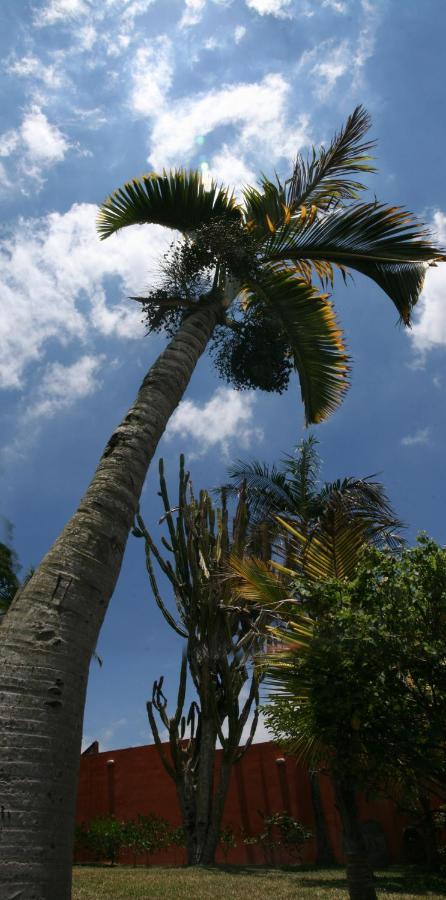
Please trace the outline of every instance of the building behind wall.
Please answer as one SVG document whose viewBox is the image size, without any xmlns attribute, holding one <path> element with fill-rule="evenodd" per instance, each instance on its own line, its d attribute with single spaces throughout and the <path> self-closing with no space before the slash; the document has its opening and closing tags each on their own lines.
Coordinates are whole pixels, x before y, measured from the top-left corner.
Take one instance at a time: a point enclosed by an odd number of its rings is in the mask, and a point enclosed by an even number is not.
<svg viewBox="0 0 446 900">
<path fill-rule="evenodd" d="M 100 753 L 96 742 L 82 755 L 78 790 L 76 822 L 88 824 L 95 817 L 111 815 L 123 821 L 134 819 L 139 815 L 158 814 L 175 826 L 182 824 L 174 783 L 165 772 L 155 744 Z M 290 757 L 285 758 L 280 748 L 271 742 L 253 744 L 233 769 L 222 826 L 230 825 L 237 838 L 237 847 L 230 850 L 228 861 L 234 864 L 260 864 L 266 861 L 259 847 L 241 843 L 240 832 L 253 835 L 262 831 L 262 815 L 286 811 L 305 825 L 315 835 L 315 827 L 309 771 Z M 390 801 L 382 799 L 372 801 L 359 797 L 360 816 L 369 841 L 375 844 L 375 853 L 387 856 L 388 863 L 401 860 L 403 833 L 406 822 Z M 342 832 L 329 778 L 320 776 L 321 797 L 330 844 L 337 860 L 343 863 Z M 177 849 L 169 849 L 153 857 L 151 861 L 161 864 L 184 864 L 184 854 Z M 316 857 L 316 846 L 314 838 L 304 847 L 302 862 L 313 863 Z M 218 850 L 217 861 L 224 862 L 223 854 Z M 281 855 L 275 862 L 290 862 Z M 217 768 L 221 752 L 217 750 Z"/>
</svg>

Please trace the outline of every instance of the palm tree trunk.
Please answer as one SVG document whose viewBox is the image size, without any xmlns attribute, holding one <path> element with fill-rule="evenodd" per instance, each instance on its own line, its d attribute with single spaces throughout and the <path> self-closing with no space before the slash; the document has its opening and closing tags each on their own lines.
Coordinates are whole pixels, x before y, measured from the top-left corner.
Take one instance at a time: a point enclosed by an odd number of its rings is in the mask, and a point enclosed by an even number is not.
<svg viewBox="0 0 446 900">
<path fill-rule="evenodd" d="M 343 829 L 345 846 L 347 877 L 348 887 L 350 900 L 377 900 L 372 869 L 368 860 L 366 847 L 363 835 L 361 831 L 356 802 L 356 792 L 353 786 L 347 780 L 336 779 L 334 782 L 337 805 L 340 813 Z"/>
<path fill-rule="evenodd" d="M 324 807 L 321 794 L 320 781 L 320 774 L 316 771 L 309 772 L 311 792 L 311 798 L 315 823 L 316 841 L 316 865 L 323 865 L 327 866 L 335 864 L 336 860 L 330 843 Z"/>
<path fill-rule="evenodd" d="M 0 671 L 0 801 L 1 808 L 0 877 L 5 897 L 38 900 L 69 900 L 71 893 L 71 873 L 76 789 L 88 668 L 106 610 L 118 577 L 129 531 L 132 525 L 147 470 L 168 421 L 182 397 L 196 365 L 218 321 L 221 306 L 216 300 L 191 314 L 145 377 L 135 402 L 109 440 L 96 472 L 77 510 L 28 583 L 18 592 L 2 625 Z"/>
</svg>

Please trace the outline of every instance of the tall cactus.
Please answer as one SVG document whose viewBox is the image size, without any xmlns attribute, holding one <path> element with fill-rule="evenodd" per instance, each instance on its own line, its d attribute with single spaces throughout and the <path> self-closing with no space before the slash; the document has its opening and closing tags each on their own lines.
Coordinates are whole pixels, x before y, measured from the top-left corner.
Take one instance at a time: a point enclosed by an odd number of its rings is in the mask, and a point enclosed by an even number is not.
<svg viewBox="0 0 446 900">
<path fill-rule="evenodd" d="M 160 463 L 160 490 L 168 536 L 160 539 L 170 557 L 164 559 L 138 513 L 134 534 L 145 541 L 147 569 L 154 597 L 167 622 L 185 641 L 175 713 L 169 717 L 162 677 L 154 682 L 151 701 L 146 704 L 152 733 L 166 771 L 175 783 L 187 837 L 188 864 L 211 864 L 214 860 L 231 770 L 252 742 L 258 722 L 259 706 L 259 680 L 250 663 L 254 652 L 262 641 L 263 613 L 251 605 L 245 609 L 239 602 L 232 603 L 233 583 L 228 575 L 228 560 L 232 551 L 242 556 L 247 545 L 249 516 L 244 491 L 241 489 L 231 529 L 224 488 L 220 493 L 220 505 L 214 506 L 209 493 L 201 491 L 196 499 L 181 455 L 180 461 L 178 505 L 173 508 L 169 500 L 162 459 Z M 176 615 L 172 614 L 161 596 L 154 561 L 171 583 L 176 604 Z M 189 672 L 197 697 L 185 712 L 187 677 Z M 161 741 L 155 712 L 169 734 L 170 755 Z M 253 713 L 249 736 L 243 748 L 239 747 L 242 734 L 251 712 Z M 217 774 L 215 765 L 218 740 L 222 748 L 221 764 Z M 268 546 L 265 550 L 267 559 L 271 550 Z"/>
</svg>

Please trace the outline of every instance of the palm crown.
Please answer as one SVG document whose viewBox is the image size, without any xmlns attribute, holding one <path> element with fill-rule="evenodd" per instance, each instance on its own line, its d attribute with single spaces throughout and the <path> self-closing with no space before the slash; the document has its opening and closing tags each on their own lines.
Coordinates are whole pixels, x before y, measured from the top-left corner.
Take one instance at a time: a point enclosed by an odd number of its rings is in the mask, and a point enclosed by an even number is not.
<svg viewBox="0 0 446 900">
<path fill-rule="evenodd" d="M 205 185 L 199 172 L 178 170 L 160 175 L 152 173 L 123 186 L 101 205 L 97 228 L 102 239 L 131 224 L 156 223 L 182 232 L 182 242 L 174 244 L 163 265 L 164 280 L 146 297 L 133 298 L 142 302 L 149 329 L 174 328 L 198 306 L 220 300 L 222 312 L 214 340 L 215 363 L 221 374 L 239 388 L 253 387 L 280 392 L 286 388 L 293 369 L 298 373 L 307 423 L 322 421 L 339 405 L 348 386 L 350 365 L 344 341 L 326 288 L 332 286 L 336 269 L 345 278 L 351 268 L 373 279 L 390 296 L 404 325 L 409 325 L 413 308 L 419 296 L 427 266 L 444 257 L 425 230 L 401 209 L 374 202 L 362 203 L 358 199 L 365 186 L 354 177 L 373 170 L 369 153 L 372 144 L 363 140 L 370 123 L 366 111 L 358 106 L 327 149 L 314 150 L 306 161 L 299 153 L 290 178 L 273 182 L 263 176 L 258 188 L 246 187 L 241 202 L 218 184 Z"/>
</svg>

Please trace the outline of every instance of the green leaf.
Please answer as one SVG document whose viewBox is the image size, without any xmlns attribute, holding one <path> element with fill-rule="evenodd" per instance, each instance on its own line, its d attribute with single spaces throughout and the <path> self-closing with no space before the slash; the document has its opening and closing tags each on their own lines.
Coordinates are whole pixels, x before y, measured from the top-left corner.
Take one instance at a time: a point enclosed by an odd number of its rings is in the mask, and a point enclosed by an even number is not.
<svg viewBox="0 0 446 900">
<path fill-rule="evenodd" d="M 229 195 L 228 191 L 212 182 L 211 187 L 205 187 L 200 172 L 194 171 L 175 170 L 161 175 L 151 173 L 126 184 L 115 192 L 101 205 L 97 220 L 97 228 L 101 239 L 105 239 L 121 228 L 136 224 L 152 223 L 161 225 L 184 232 L 191 231 L 217 218 L 231 217 L 241 219 L 241 214 L 234 197 Z"/>
<path fill-rule="evenodd" d="M 283 261 L 294 262 L 303 260 L 316 261 L 321 260 L 355 269 L 373 279 L 391 298 L 405 324 L 409 324 L 412 309 L 416 303 L 421 291 L 427 264 L 446 258 L 445 252 L 434 245 L 428 231 L 413 219 L 402 209 L 377 203 L 356 205 L 330 213 L 306 225 L 292 223 L 272 236 L 265 250 L 266 257 L 273 261 Z"/>
<path fill-rule="evenodd" d="M 368 151 L 374 146 L 373 142 L 360 143 L 370 126 L 370 118 L 363 106 L 358 106 L 347 120 L 345 126 L 336 134 L 327 150 L 322 147 L 317 154 L 314 148 L 310 159 L 306 160 L 299 154 L 296 160 L 292 177 L 288 180 L 287 204 L 293 211 L 304 205 L 309 206 L 315 205 L 320 209 L 326 209 L 339 202 L 358 198 L 358 192 L 364 189 L 363 184 L 346 177 L 355 172 L 372 172 L 376 170 L 370 165 Z"/>
<path fill-rule="evenodd" d="M 321 294 L 310 284 L 297 276 L 288 269 L 269 268 L 254 281 L 243 288 L 244 299 L 249 303 L 260 303 L 267 307 L 278 320 L 292 353 L 294 365 L 298 374 L 307 423 L 321 422 L 338 407 L 349 384 L 348 380 L 349 364 L 342 337 L 342 333 L 337 323 L 333 307 L 326 295 Z"/>
</svg>

